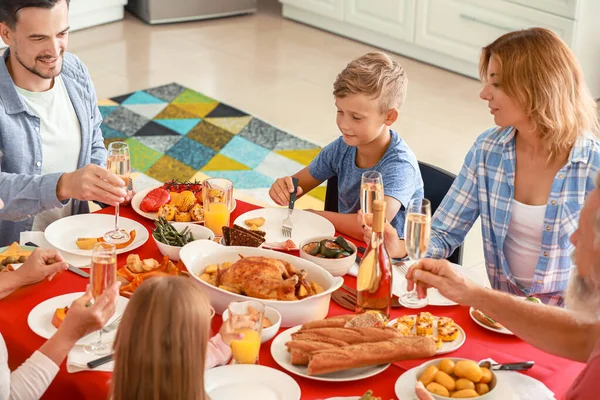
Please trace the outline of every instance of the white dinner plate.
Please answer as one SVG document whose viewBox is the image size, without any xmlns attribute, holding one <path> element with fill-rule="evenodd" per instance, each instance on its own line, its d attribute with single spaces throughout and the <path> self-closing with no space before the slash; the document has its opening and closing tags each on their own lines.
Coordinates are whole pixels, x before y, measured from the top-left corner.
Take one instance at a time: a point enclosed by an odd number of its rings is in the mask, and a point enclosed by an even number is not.
<svg viewBox="0 0 600 400">
<path fill-rule="evenodd" d="M 284 373 L 275 369 L 259 365 L 251 365 L 240 364 L 236 365 L 229 365 L 213 368 L 206 371 L 204 376 L 205 388 L 207 394 L 211 400 L 229 400 L 234 399 L 257 400 L 299 400 L 301 396 L 301 391 L 299 385 L 291 377 Z"/>
<path fill-rule="evenodd" d="M 484 328 L 493 332 L 494 332 L 507 335 L 515 335 L 511 331 L 504 327 L 501 329 L 496 329 L 486 325 L 477 320 L 474 316 L 473 318 L 472 311 L 473 313 L 474 309 L 472 306 L 469 310 L 469 314 L 471 318 L 475 323 Z"/>
<path fill-rule="evenodd" d="M 400 272 L 399 268 L 393 266 L 393 287 L 392 291 L 394 295 L 398 296 L 400 301 L 403 294 L 407 293 L 407 282 L 404 274 Z M 458 304 L 444 297 L 436 288 L 431 288 L 427 290 L 428 305 L 439 306 L 453 306 Z M 479 274 L 472 268 L 466 268 L 457 264 L 450 264 L 464 276 L 480 286 L 485 286 L 485 283 L 481 279 Z M 405 264 L 409 267 L 415 262 L 413 261 L 409 261 Z"/>
<path fill-rule="evenodd" d="M 280 333 L 273 341 L 271 345 L 271 354 L 275 361 L 284 369 L 292 373 L 306 378 L 320 381 L 335 382 L 355 381 L 371 377 L 380 373 L 387 369 L 391 365 L 388 364 L 359 368 L 327 374 L 312 376 L 307 374 L 306 366 L 292 364 L 290 354 L 287 350 L 286 343 L 292 340 L 292 334 L 301 329 L 301 324 Z"/>
<path fill-rule="evenodd" d="M 436 355 L 440 355 L 450 353 L 457 350 L 463 345 L 466 340 L 466 334 L 462 327 L 460 327 L 455 321 L 455 325 L 458 329 L 459 333 L 457 339 L 451 342 L 443 342 L 442 347 L 436 351 Z M 435 321 L 433 327 L 434 337 L 436 340 L 438 336 L 437 329 L 437 322 L 439 317 L 435 316 Z M 388 324 L 391 328 L 397 322 L 398 318 L 391 320 Z M 416 324 L 414 325 L 411 331 L 412 334 L 416 334 Z M 412 317 L 416 318 L 416 315 L 409 315 Z"/>
<path fill-rule="evenodd" d="M 335 229 L 332 223 L 322 216 L 306 211 L 298 209 L 293 211 L 291 218 L 293 223 L 293 228 L 291 238 L 287 238 L 283 235 L 281 230 L 283 220 L 288 217 L 288 208 L 265 208 L 247 212 L 239 216 L 233 223 L 243 227 L 248 228 L 244 221 L 249 219 L 262 217 L 266 220 L 263 226 L 258 228 L 266 233 L 265 239 L 266 243 L 279 242 L 283 242 L 290 239 L 298 246 L 305 240 L 317 236 L 335 236 Z"/>
<path fill-rule="evenodd" d="M 60 250 L 79 255 L 92 257 L 92 250 L 83 250 L 77 247 L 76 242 L 78 238 L 95 238 L 104 236 L 104 234 L 114 229 L 115 215 L 99 214 L 80 214 L 59 219 L 47 227 L 44 233 L 46 240 L 54 247 Z M 129 232 L 135 229 L 136 233 L 135 240 L 128 246 L 122 249 L 117 249 L 116 253 L 121 254 L 131 251 L 141 246 L 148 240 L 149 236 L 148 230 L 141 224 L 129 218 L 119 217 L 119 228 Z"/>
<path fill-rule="evenodd" d="M 141 216 L 149 219 L 154 220 L 158 219 L 158 213 L 154 212 L 153 213 L 145 212 L 141 210 L 140 205 L 144 197 L 152 190 L 159 187 L 150 187 L 139 192 L 135 194 L 131 201 L 131 205 L 134 211 Z M 232 199 L 232 205 L 231 212 L 236 209 L 237 204 L 235 199 Z M 190 221 L 190 223 L 200 224 L 204 224 L 204 221 Z"/>
<path fill-rule="evenodd" d="M 54 335 L 57 330 L 52 323 L 52 318 L 57 308 L 70 307 L 73 302 L 85 294 L 84 292 L 76 292 L 63 295 L 52 298 L 40 303 L 31 310 L 28 316 L 28 324 L 32 331 L 43 338 L 48 339 Z M 130 299 L 120 296 L 117 300 L 116 309 L 114 314 L 106 325 L 108 325 L 118 317 L 123 314 Z M 96 331 L 80 339 L 76 344 L 79 345 L 86 345 L 96 342 L 98 338 L 98 332 Z M 102 334 L 102 341 L 105 343 L 113 342 L 116 336 L 117 329 Z"/>
</svg>

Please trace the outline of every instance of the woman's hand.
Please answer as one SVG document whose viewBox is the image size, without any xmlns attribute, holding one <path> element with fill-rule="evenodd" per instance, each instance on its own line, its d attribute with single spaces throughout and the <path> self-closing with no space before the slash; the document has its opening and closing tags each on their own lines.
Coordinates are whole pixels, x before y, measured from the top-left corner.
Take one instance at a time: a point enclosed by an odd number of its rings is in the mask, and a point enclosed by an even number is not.
<svg viewBox="0 0 600 400">
<path fill-rule="evenodd" d="M 21 267 L 14 272 L 19 278 L 20 286 L 30 285 L 41 281 L 46 278 L 51 279 L 57 273 L 66 270 L 68 266 L 61 254 L 55 250 L 44 250 L 39 248 L 34 250 Z"/>
<path fill-rule="evenodd" d="M 402 258 L 406 257 L 405 241 L 399 238 L 397 230 L 388 222 L 386 221 L 384 231 L 384 240 L 385 246 L 391 258 Z M 357 218 L 362 227 L 363 233 L 363 240 L 368 244 L 370 243 L 372 235 L 372 222 L 373 214 L 363 214 L 359 209 Z"/>
<path fill-rule="evenodd" d="M 71 304 L 64 320 L 57 331 L 75 341 L 90 333 L 101 329 L 112 316 L 114 314 L 119 293 L 120 282 L 116 282 L 102 293 L 91 306 L 90 304 L 93 297 L 89 284 L 85 294 Z"/>
</svg>

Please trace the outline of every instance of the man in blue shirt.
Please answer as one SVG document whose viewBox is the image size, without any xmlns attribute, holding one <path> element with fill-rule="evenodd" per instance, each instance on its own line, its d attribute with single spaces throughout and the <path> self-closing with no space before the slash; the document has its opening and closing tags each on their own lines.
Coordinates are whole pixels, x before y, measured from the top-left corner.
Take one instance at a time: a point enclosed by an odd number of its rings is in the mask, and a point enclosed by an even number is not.
<svg viewBox="0 0 600 400">
<path fill-rule="evenodd" d="M 69 0 L 1 0 L 0 5 L 0 38 L 9 46 L 0 63 L 0 148 L 3 154 L 0 166 L 0 196 L 7 205 L 0 213 L 0 246 L 19 240 L 19 232 L 29 230 L 42 230 L 54 220 L 67 215 L 89 212 L 87 201 L 98 201 L 113 205 L 123 202 L 127 195 L 123 180 L 107 171 L 104 167 L 107 155 L 100 127 L 102 118 L 98 109 L 95 90 L 86 68 L 78 58 L 66 52 L 69 27 Z"/>
</svg>

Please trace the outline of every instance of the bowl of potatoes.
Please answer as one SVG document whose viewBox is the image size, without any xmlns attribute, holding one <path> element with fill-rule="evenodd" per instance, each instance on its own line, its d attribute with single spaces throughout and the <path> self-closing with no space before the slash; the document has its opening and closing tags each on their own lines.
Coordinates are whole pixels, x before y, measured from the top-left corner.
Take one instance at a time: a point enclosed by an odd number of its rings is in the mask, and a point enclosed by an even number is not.
<svg viewBox="0 0 600 400">
<path fill-rule="evenodd" d="M 447 358 L 433 360 L 423 364 L 417 372 L 417 380 L 422 382 L 435 399 L 442 400 L 453 398 L 476 398 L 481 399 L 488 398 L 497 384 L 497 376 L 489 369 L 480 367 L 476 362 L 471 360 L 458 358 Z"/>
</svg>

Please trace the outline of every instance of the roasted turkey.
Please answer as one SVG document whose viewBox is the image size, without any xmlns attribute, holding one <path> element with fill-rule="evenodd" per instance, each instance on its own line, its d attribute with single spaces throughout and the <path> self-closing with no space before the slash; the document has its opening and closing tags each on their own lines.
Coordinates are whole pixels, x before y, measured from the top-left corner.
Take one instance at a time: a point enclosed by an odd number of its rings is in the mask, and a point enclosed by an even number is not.
<svg viewBox="0 0 600 400">
<path fill-rule="evenodd" d="M 296 291 L 296 287 L 299 282 L 305 278 L 305 271 L 296 271 L 292 265 L 285 261 L 272 258 L 262 257 L 247 257 L 241 259 L 225 269 L 219 269 L 217 277 L 218 281 L 217 285 L 223 285 L 238 291 L 243 294 L 255 298 L 277 300 L 297 300 Z"/>
</svg>

